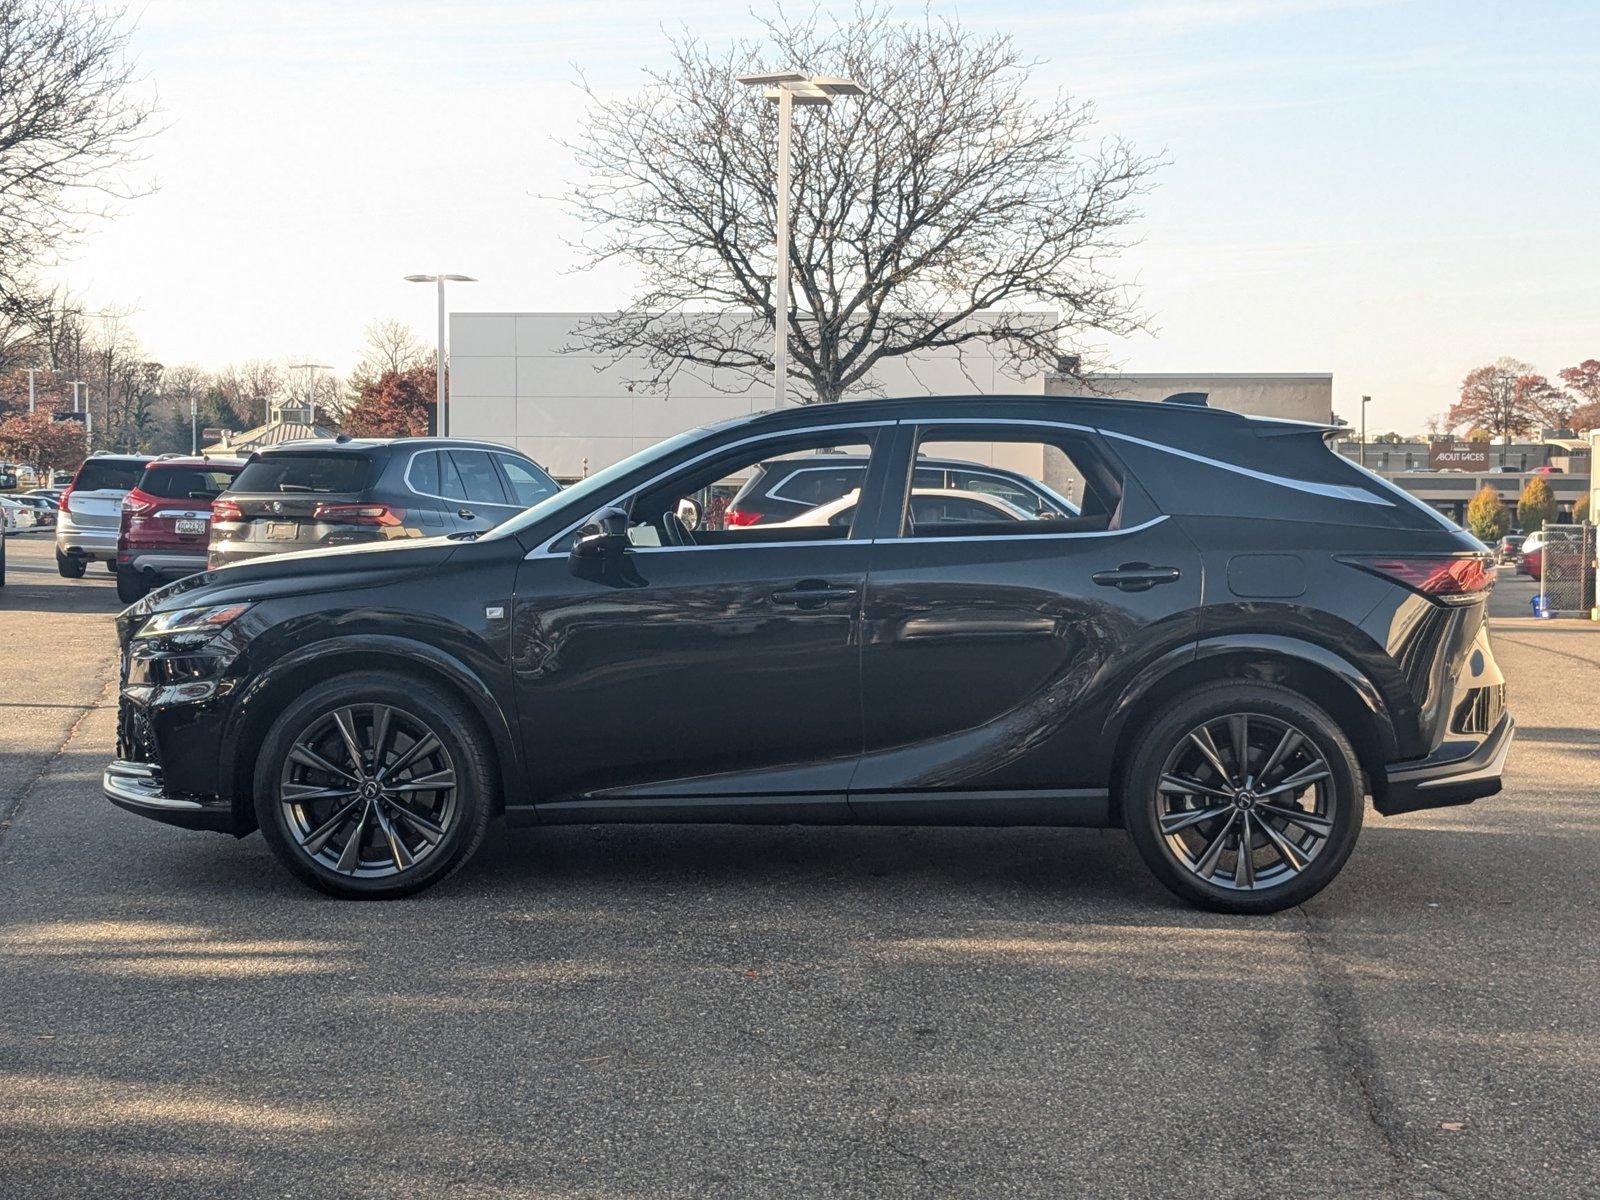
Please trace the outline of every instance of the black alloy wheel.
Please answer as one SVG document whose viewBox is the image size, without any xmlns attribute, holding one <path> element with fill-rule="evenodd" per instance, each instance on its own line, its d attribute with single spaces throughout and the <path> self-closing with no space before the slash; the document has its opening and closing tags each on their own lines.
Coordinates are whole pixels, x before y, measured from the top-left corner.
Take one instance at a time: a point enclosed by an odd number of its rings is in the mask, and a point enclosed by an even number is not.
<svg viewBox="0 0 1600 1200">
<path fill-rule="evenodd" d="M 1325 887 L 1348 858 L 1362 821 L 1364 798 L 1359 768 L 1347 737 L 1324 711 L 1290 689 L 1265 684 L 1225 683 L 1192 692 L 1169 705 L 1135 742 L 1122 798 L 1125 822 L 1147 864 L 1171 891 L 1202 906 L 1233 912 L 1271 912 L 1299 903 Z"/>
<path fill-rule="evenodd" d="M 431 885 L 464 863 L 482 840 L 492 807 L 490 755 L 477 718 L 454 697 L 430 684 L 393 675 L 343 676 L 318 686 L 284 711 L 267 735 L 257 767 L 256 802 L 258 821 L 274 852 L 291 870 L 322 890 L 349 897 L 393 897 Z"/>
</svg>

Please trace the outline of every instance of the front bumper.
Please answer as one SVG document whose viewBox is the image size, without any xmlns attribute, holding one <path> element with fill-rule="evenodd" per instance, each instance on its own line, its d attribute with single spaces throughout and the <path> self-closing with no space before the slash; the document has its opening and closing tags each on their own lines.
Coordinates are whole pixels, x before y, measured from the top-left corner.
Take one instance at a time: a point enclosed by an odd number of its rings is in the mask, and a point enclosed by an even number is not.
<svg viewBox="0 0 1600 1200">
<path fill-rule="evenodd" d="M 241 835 L 249 830 L 242 828 L 231 803 L 214 797 L 189 797 L 169 795 L 164 788 L 160 767 L 149 764 L 118 759 L 109 764 L 102 777 L 103 792 L 112 803 L 126 810 L 158 821 L 187 829 L 208 830 Z"/>
<path fill-rule="evenodd" d="M 1374 806 L 1385 816 L 1431 808 L 1458 805 L 1497 794 L 1502 788 L 1501 776 L 1514 737 L 1515 723 L 1510 713 L 1506 711 L 1491 731 L 1478 742 L 1448 740 L 1433 754 L 1424 759 L 1391 765 L 1386 770 L 1386 781 L 1382 796 L 1374 796 Z"/>
</svg>

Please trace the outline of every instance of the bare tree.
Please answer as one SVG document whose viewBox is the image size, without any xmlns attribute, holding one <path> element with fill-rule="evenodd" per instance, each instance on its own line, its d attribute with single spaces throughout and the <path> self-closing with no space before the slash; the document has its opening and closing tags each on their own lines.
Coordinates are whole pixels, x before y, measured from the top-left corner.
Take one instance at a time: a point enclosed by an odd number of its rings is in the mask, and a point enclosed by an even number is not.
<svg viewBox="0 0 1600 1200">
<path fill-rule="evenodd" d="M 387 373 L 401 373 L 432 362 L 433 353 L 411 327 L 402 322 L 391 320 L 374 320 L 365 327 L 363 356 L 352 373 L 351 382 L 353 389 L 359 391 L 362 382 L 376 379 Z"/>
<path fill-rule="evenodd" d="M 33 295 L 33 268 L 48 263 L 81 234 L 85 220 L 107 212 L 107 206 L 140 193 L 141 187 L 129 177 L 144 139 L 156 130 L 154 100 L 142 96 L 128 52 L 128 26 L 121 10 L 101 10 L 88 0 L 0 0 L 0 293 L 21 299 Z"/>
<path fill-rule="evenodd" d="M 793 67 L 856 79 L 870 94 L 829 109 L 800 110 L 794 122 L 790 252 L 794 285 L 789 349 L 800 401 L 834 401 L 850 390 L 869 390 L 877 364 L 920 351 L 982 346 L 1014 370 L 1057 369 L 1062 354 L 1093 333 L 1125 334 L 1141 326 L 1129 289 L 1107 273 L 1158 164 L 1119 140 L 1090 140 L 1091 107 L 1063 95 L 1034 99 L 1028 86 L 1032 64 L 1007 36 L 976 36 L 950 18 L 901 23 L 870 7 L 837 24 L 780 15 L 767 23 L 764 39 L 719 53 L 687 34 L 672 42 L 671 62 L 637 95 L 612 100 L 592 91 L 583 136 L 569 147 L 590 177 L 569 192 L 570 209 L 591 229 L 585 244 L 591 265 L 619 261 L 639 269 L 643 287 L 625 312 L 584 325 L 579 340 L 615 360 L 637 353 L 648 365 L 647 386 L 659 386 L 685 367 L 735 370 L 742 386 L 773 367 L 776 107 L 734 80 L 739 74 Z M 706 305 L 725 310 L 715 321 L 695 312 Z"/>
</svg>

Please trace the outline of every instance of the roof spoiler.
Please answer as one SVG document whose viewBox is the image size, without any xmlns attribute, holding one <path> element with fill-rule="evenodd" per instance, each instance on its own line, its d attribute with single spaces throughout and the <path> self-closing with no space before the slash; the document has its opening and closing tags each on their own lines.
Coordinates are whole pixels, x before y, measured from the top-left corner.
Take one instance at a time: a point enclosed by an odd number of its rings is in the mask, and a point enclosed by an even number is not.
<svg viewBox="0 0 1600 1200">
<path fill-rule="evenodd" d="M 1202 407 L 1208 407 L 1208 392 L 1182 392 L 1166 396 L 1161 403 L 1168 404 L 1177 404 Z"/>
</svg>

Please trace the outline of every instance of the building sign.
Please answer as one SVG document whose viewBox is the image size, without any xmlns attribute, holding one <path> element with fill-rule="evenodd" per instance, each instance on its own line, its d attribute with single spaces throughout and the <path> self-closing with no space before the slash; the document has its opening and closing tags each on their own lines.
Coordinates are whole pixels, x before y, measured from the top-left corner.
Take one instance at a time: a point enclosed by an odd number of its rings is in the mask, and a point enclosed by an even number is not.
<svg viewBox="0 0 1600 1200">
<path fill-rule="evenodd" d="M 1430 444 L 1429 465 L 1433 470 L 1455 470 L 1467 472 L 1478 472 L 1487 471 L 1489 467 L 1490 442 L 1435 441 Z"/>
</svg>

